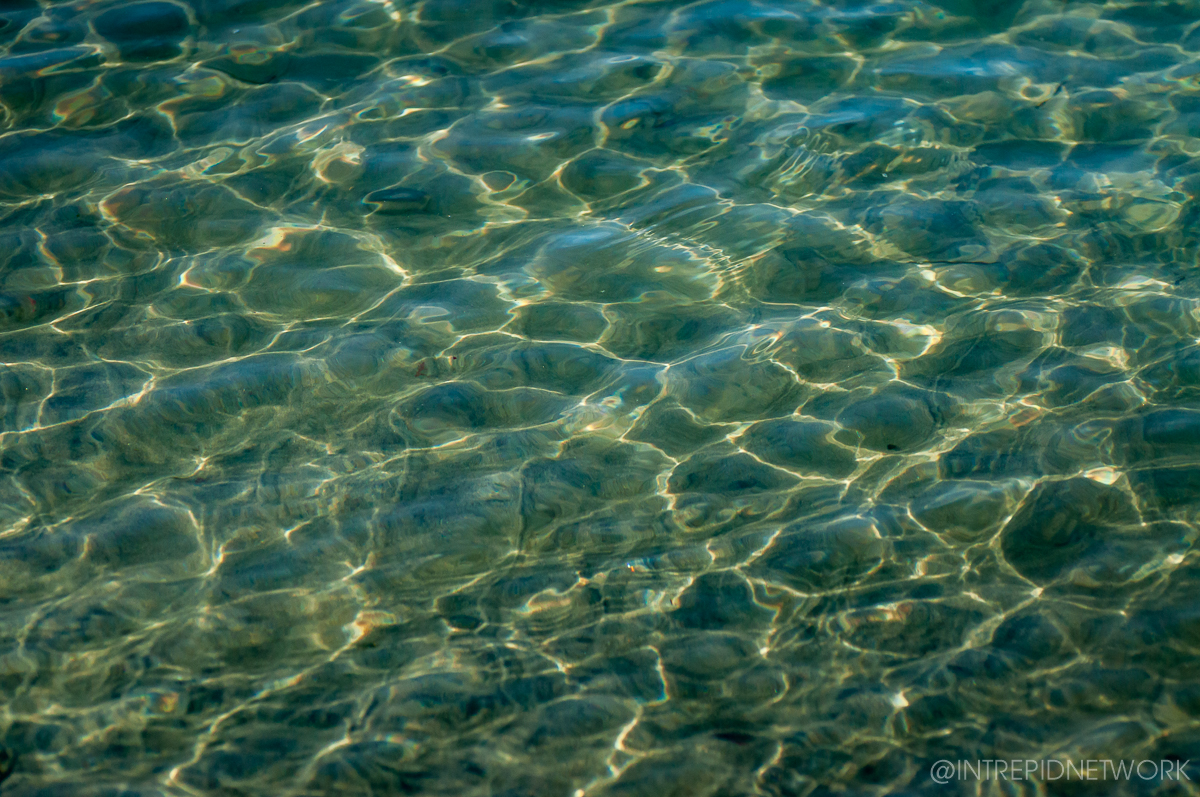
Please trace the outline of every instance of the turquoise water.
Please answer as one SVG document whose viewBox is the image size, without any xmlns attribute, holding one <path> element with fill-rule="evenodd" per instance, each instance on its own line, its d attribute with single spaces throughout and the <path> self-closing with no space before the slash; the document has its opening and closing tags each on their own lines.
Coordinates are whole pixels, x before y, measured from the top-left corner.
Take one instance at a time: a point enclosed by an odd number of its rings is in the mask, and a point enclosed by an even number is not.
<svg viewBox="0 0 1200 797">
<path fill-rule="evenodd" d="M 953 0 L 666 2 L 555 0 L 223 0 L 44 3 L 2 0 L 0 14 L 0 768 L 3 795 L 371 795 L 704 797 L 899 794 L 1196 794 L 1190 780 L 935 780 L 937 759 L 1200 759 L 1200 269 L 1200 3 Z"/>
</svg>

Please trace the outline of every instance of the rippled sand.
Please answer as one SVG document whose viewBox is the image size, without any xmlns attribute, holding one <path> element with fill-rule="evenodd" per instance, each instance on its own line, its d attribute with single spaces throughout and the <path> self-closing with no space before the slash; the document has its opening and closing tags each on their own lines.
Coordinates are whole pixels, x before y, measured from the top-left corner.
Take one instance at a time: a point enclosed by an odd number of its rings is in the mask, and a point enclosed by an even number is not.
<svg viewBox="0 0 1200 797">
<path fill-rule="evenodd" d="M 936 759 L 1200 759 L 1200 558 L 1192 551 L 1200 508 L 1200 209 L 1200 3 L 929 2 L 462 0 L 222 0 L 46 3 L 6 0 L 0 7 L 0 766 L 4 795 L 438 795 L 671 797 L 854 794 L 1192 794 L 1190 782 L 934 783 L 929 767 Z"/>
</svg>

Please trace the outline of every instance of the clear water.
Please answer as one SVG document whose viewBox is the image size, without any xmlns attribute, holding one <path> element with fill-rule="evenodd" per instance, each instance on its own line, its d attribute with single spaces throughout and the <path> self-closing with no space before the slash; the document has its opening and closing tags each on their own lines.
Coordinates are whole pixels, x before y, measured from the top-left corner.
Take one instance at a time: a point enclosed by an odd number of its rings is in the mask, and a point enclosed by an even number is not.
<svg viewBox="0 0 1200 797">
<path fill-rule="evenodd" d="M 1200 207 L 1200 2 L 736 0 L 709 2 L 223 0 L 47 3 L 0 2 L 0 771 L 4 795 L 715 795 L 1195 793 L 1189 782 L 933 782 L 936 759 L 1200 759 L 1200 468 Z"/>
</svg>

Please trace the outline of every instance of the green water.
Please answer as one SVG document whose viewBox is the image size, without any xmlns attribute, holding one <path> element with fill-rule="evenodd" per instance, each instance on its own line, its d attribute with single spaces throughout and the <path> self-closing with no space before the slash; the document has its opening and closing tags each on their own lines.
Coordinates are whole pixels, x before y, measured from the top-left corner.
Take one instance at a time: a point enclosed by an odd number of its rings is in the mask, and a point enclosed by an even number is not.
<svg viewBox="0 0 1200 797">
<path fill-rule="evenodd" d="M 1189 780 L 934 780 L 937 759 L 1195 759 L 1200 774 L 1200 376 L 1200 2 L 722 0 L 696 3 L 587 0 L 222 0 L 46 3 L 0 0 L 0 771 L 4 797 L 424 795 L 520 797 L 696 797 L 918 794 L 1196 794 Z"/>
</svg>

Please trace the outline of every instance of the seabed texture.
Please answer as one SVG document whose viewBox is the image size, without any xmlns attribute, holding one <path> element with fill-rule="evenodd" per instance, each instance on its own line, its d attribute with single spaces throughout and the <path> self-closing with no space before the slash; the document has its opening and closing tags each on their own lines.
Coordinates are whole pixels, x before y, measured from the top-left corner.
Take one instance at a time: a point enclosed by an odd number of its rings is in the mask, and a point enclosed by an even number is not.
<svg viewBox="0 0 1200 797">
<path fill-rule="evenodd" d="M 701 797 L 859 795 L 1183 795 L 1200 791 L 1187 780 L 933 780 L 936 759 L 1142 759 L 1200 763 L 1200 269 L 1200 2 L 661 0 L 140 0 L 0 1 L 0 789 L 5 797 Z"/>
</svg>

